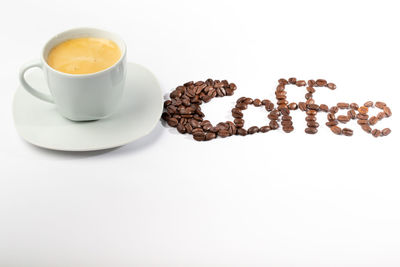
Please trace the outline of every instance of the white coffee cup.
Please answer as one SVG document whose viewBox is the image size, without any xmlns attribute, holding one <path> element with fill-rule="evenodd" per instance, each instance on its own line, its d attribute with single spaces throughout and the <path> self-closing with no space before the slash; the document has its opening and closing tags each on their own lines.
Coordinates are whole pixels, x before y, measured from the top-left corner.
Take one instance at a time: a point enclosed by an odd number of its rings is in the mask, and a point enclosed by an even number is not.
<svg viewBox="0 0 400 267">
<path fill-rule="evenodd" d="M 69 119 L 75 121 L 84 121 L 101 119 L 110 116 L 115 109 L 122 98 L 127 69 L 126 58 L 127 49 L 123 40 L 115 34 L 103 30 L 91 28 L 76 28 L 61 33 L 50 39 L 43 48 L 40 59 L 29 62 L 23 65 L 20 70 L 19 77 L 22 86 L 30 93 L 34 96 L 42 100 L 55 104 L 60 114 Z M 119 47 L 121 51 L 121 57 L 115 64 L 108 68 L 98 72 L 89 74 L 70 74 L 61 72 L 54 69 L 48 65 L 46 59 L 51 49 L 55 46 L 67 40 L 81 37 L 93 37 L 109 39 L 115 42 Z M 40 92 L 29 85 L 24 77 L 26 70 L 37 67 L 42 69 L 51 95 Z"/>
</svg>

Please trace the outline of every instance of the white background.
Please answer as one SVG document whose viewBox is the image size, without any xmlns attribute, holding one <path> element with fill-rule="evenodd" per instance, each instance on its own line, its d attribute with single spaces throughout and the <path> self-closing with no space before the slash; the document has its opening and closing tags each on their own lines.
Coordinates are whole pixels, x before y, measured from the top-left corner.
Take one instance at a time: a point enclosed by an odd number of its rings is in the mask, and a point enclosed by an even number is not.
<svg viewBox="0 0 400 267">
<path fill-rule="evenodd" d="M 89 1 L 12 1 L 2 2 L 0 21 L 1 88 L 0 93 L 1 125 L 0 132 L 0 267 L 112 266 L 400 266 L 400 182 L 398 173 L 399 123 L 399 70 L 400 54 L 398 1 Z M 18 85 L 17 74 L 19 66 L 28 60 L 38 57 L 43 44 L 56 33 L 79 26 L 93 26 L 117 32 L 127 41 L 129 60 L 147 66 L 158 78 L 164 93 L 189 80 L 227 79 L 239 86 L 234 96 L 215 100 L 202 106 L 206 116 L 214 123 L 229 120 L 233 102 L 241 95 L 273 99 L 278 78 L 294 76 L 303 79 L 324 78 L 337 84 L 337 90 L 319 89 L 315 96 L 318 103 L 334 104 L 340 101 L 363 103 L 368 100 L 385 102 L 392 108 L 393 116 L 380 122 L 378 128 L 391 127 L 393 132 L 388 137 L 376 139 L 364 133 L 354 120 L 349 125 L 355 132 L 353 137 L 335 136 L 325 125 L 325 114 L 319 115 L 320 128 L 317 135 L 309 136 L 304 133 L 304 114 L 297 112 L 293 114 L 295 131 L 289 134 L 278 131 L 244 137 L 234 137 L 199 143 L 159 123 L 150 135 L 118 149 L 87 153 L 64 153 L 39 149 L 20 139 L 14 129 L 11 110 L 13 95 Z M 245 113 L 247 126 L 266 124 L 266 112 L 260 109 L 250 108 Z M 302 101 L 305 89 L 290 88 L 287 95 L 294 101 Z"/>
</svg>

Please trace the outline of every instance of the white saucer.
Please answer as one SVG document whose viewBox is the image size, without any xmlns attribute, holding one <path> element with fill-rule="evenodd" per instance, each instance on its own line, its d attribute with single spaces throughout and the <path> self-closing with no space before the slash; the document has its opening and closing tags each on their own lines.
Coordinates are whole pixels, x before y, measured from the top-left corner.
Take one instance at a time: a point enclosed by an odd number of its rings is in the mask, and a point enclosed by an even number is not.
<svg viewBox="0 0 400 267">
<path fill-rule="evenodd" d="M 122 146 L 148 134 L 155 127 L 161 116 L 163 104 L 162 92 L 159 83 L 153 74 L 142 66 L 132 63 L 128 63 L 127 79 L 123 98 L 117 111 L 108 118 L 96 121 L 86 122 L 73 122 L 61 116 L 53 105 L 40 100 L 32 96 L 20 86 L 14 96 L 13 111 L 15 126 L 20 136 L 28 142 L 40 147 L 54 150 L 73 151 L 89 151 L 105 149 Z M 40 70 L 34 69 L 26 75 L 27 81 L 33 86 L 44 91 L 48 91 L 43 75 Z"/>
</svg>

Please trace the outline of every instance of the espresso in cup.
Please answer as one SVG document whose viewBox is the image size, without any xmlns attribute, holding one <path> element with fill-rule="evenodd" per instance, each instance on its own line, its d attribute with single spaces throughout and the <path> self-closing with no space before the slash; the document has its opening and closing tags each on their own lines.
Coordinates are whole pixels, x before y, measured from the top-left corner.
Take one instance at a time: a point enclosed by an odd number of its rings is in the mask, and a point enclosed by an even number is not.
<svg viewBox="0 0 400 267">
<path fill-rule="evenodd" d="M 74 121 L 87 121 L 107 118 L 115 111 L 122 97 L 123 93 L 127 69 L 126 58 L 126 45 L 118 35 L 107 31 L 91 28 L 76 28 L 57 34 L 46 43 L 39 58 L 23 65 L 20 70 L 19 77 L 22 87 L 34 96 L 41 100 L 54 104 L 58 112 L 65 117 Z M 43 70 L 50 94 L 38 90 L 31 86 L 25 78 L 25 72 L 32 68 L 39 68 Z"/>
<path fill-rule="evenodd" d="M 98 72 L 108 68 L 115 64 L 121 58 L 121 52 L 117 44 L 111 40 L 101 38 L 87 37 L 85 38 L 76 38 L 65 41 L 51 49 L 47 59 L 49 66 L 61 72 L 72 74 L 88 74 Z"/>
</svg>

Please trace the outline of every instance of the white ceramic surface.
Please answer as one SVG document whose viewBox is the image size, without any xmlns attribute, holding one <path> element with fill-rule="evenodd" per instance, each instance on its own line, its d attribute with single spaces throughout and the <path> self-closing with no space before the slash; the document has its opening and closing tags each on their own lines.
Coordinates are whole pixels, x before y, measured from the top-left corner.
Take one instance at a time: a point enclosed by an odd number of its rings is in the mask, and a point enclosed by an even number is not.
<svg viewBox="0 0 400 267">
<path fill-rule="evenodd" d="M 150 71 L 138 64 L 127 63 L 127 77 L 123 97 L 119 106 L 113 115 L 105 119 L 87 122 L 76 122 L 66 119 L 57 112 L 55 105 L 45 102 L 33 97 L 20 86 L 14 95 L 13 110 L 14 121 L 17 130 L 21 137 L 30 143 L 40 147 L 56 150 L 71 151 L 88 151 L 106 149 L 124 145 L 148 134 L 155 126 L 161 117 L 163 101 L 162 94 L 158 81 Z M 26 76 L 28 82 L 43 92 L 48 91 L 42 72 L 38 70 L 31 70 Z"/>
<path fill-rule="evenodd" d="M 49 40 L 44 47 L 39 59 L 26 63 L 21 67 L 19 76 L 21 84 L 26 90 L 34 96 L 44 101 L 53 103 L 57 106 L 57 110 L 65 117 L 76 121 L 83 121 L 101 119 L 110 116 L 116 109 L 121 99 L 123 91 L 126 74 L 126 46 L 122 39 L 113 33 L 102 30 L 91 28 L 76 28 L 60 33 Z M 60 72 L 52 68 L 47 64 L 46 60 L 51 49 L 55 46 L 67 40 L 82 37 L 95 37 L 108 39 L 114 41 L 119 47 L 121 51 L 121 58 L 112 66 L 104 70 L 95 73 L 87 74 L 71 74 Z M 38 68 L 42 69 L 51 95 L 38 91 L 24 79 L 25 72 L 32 68 Z"/>
</svg>

